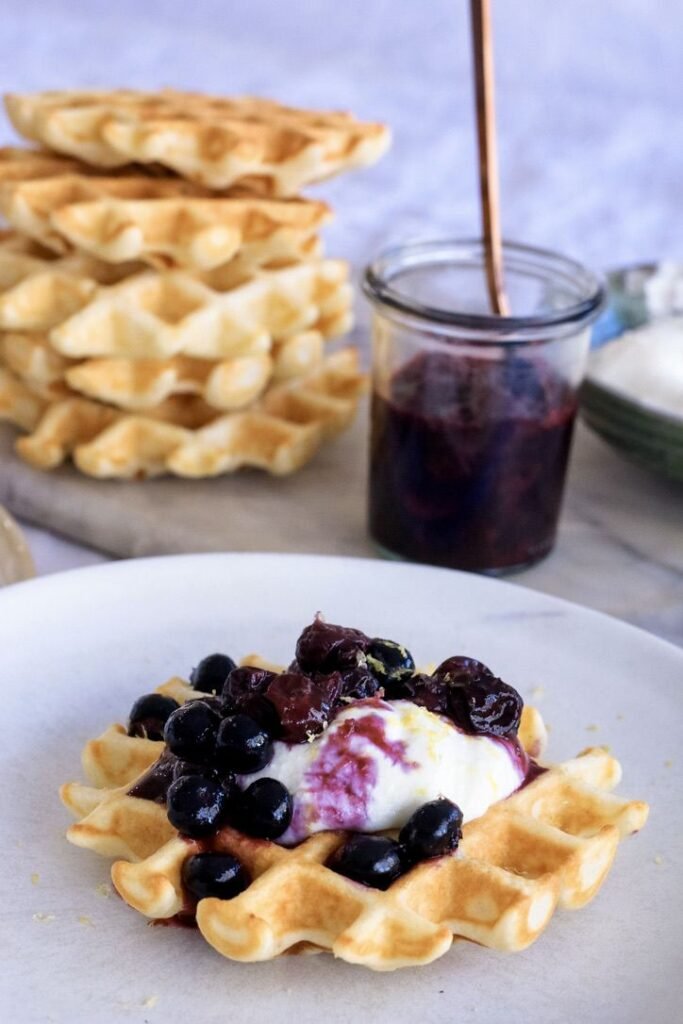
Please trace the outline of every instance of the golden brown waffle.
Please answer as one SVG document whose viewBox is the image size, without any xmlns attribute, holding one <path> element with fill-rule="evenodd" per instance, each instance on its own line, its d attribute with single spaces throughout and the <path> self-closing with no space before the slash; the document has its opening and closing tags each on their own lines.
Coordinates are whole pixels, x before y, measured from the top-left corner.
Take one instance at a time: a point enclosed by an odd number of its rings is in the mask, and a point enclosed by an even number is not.
<svg viewBox="0 0 683 1024">
<path fill-rule="evenodd" d="M 129 162 L 161 164 L 196 182 L 219 190 L 239 183 L 264 195 L 293 196 L 305 185 L 377 160 L 389 146 L 389 132 L 383 125 L 360 122 L 348 114 L 301 110 L 258 98 L 224 98 L 172 91 L 148 92 L 116 90 L 112 91 L 58 91 L 24 95 L 7 95 L 5 101 L 10 118 L 19 133 L 56 151 L 73 155 L 94 166 L 115 167 Z"/>
<path fill-rule="evenodd" d="M 165 464 L 167 471 L 179 476 L 197 478 L 230 473 L 244 466 L 262 468 L 275 475 L 287 475 L 306 464 L 323 443 L 349 427 L 356 413 L 360 397 L 366 389 L 366 377 L 359 371 L 357 350 L 346 348 L 327 358 L 321 369 L 308 376 L 270 389 L 254 409 L 220 418 L 194 433 L 186 442 L 168 453 Z"/>
<path fill-rule="evenodd" d="M 0 363 L 39 397 L 53 401 L 74 393 L 129 411 L 145 411 L 153 408 L 175 394 L 196 394 L 215 409 L 222 411 L 243 407 L 258 398 L 270 382 L 292 379 L 310 373 L 322 365 L 325 339 L 318 331 L 307 331 L 273 343 L 270 353 L 258 352 L 222 361 L 196 359 L 180 356 L 164 360 L 93 359 L 80 361 L 64 357 L 54 350 L 45 335 L 11 332 L 0 334 Z"/>
<path fill-rule="evenodd" d="M 348 264 L 338 260 L 319 260 L 258 269 L 244 265 L 241 256 L 216 270 L 194 275 L 178 271 L 166 273 L 153 272 L 140 263 L 111 264 L 81 252 L 58 257 L 29 240 L 10 232 L 0 235 L 0 330 L 26 332 L 51 332 L 50 341 L 55 349 L 68 357 L 121 356 L 129 358 L 164 359 L 181 353 L 214 360 L 269 349 L 275 336 L 280 338 L 309 329 L 319 330 L 326 338 L 343 333 L 351 327 L 351 288 L 348 282 Z"/>
<path fill-rule="evenodd" d="M 82 173 L 88 173 L 87 169 L 79 161 L 44 151 L 15 147 L 0 147 L 0 185 L 9 182 L 20 182 L 77 172 Z"/>
<path fill-rule="evenodd" d="M 581 907 L 594 896 L 610 869 L 620 837 L 641 828 L 647 816 L 647 805 L 626 801 L 605 792 L 620 779 L 620 765 L 603 750 L 593 749 L 574 760 L 552 767 L 546 774 L 466 826 L 457 854 L 420 864 L 383 893 L 363 887 L 330 870 L 324 863 L 343 841 L 343 834 L 325 833 L 312 837 L 293 850 L 253 841 L 229 829 L 220 832 L 214 848 L 234 853 L 248 868 L 254 880 L 246 891 L 231 901 L 207 899 L 197 905 L 197 923 L 206 940 L 224 956 L 243 961 L 266 960 L 291 950 L 303 941 L 348 961 L 382 971 L 431 962 L 449 949 L 455 936 L 498 950 L 517 951 L 530 945 L 547 925 L 557 905 L 570 909 Z M 117 862 L 111 872 L 116 888 L 130 905 L 149 916 L 181 911 L 183 894 L 179 881 L 183 861 L 199 847 L 175 836 L 142 863 Z"/>
<path fill-rule="evenodd" d="M 77 364 L 75 360 L 71 360 L 61 355 L 54 350 L 45 334 L 36 333 L 0 332 L 0 363 L 23 382 L 38 393 L 45 389 L 50 389 L 64 384 L 67 371 Z"/>
<path fill-rule="evenodd" d="M 594 896 L 610 868 L 620 838 L 643 827 L 649 811 L 645 803 L 620 799 L 609 792 L 620 780 L 620 765 L 599 747 L 555 767 L 466 826 L 457 854 L 421 863 L 384 892 L 366 888 L 330 870 L 325 863 L 345 839 L 342 832 L 316 834 L 293 849 L 250 838 L 227 827 L 211 840 L 211 849 L 232 853 L 242 861 L 253 880 L 247 890 L 232 900 L 205 899 L 196 906 L 197 922 L 204 937 L 223 955 L 241 961 L 267 960 L 287 952 L 328 950 L 348 961 L 383 970 L 426 963 L 445 953 L 456 936 L 501 950 L 519 950 L 536 940 L 557 907 L 580 908 Z M 206 847 L 176 834 L 161 805 L 127 795 L 132 782 L 154 761 L 164 744 L 126 736 L 122 726 L 114 726 L 86 746 L 82 763 L 92 781 L 109 789 L 67 784 L 60 790 L 64 803 L 80 820 L 66 833 L 73 843 L 104 855 L 122 858 L 111 869 L 116 889 L 131 906 L 151 918 L 169 918 L 189 911 L 179 878 L 185 858 Z M 527 750 L 537 750 L 543 739 L 543 726 L 535 709 L 525 709 L 521 737 Z M 181 701 L 197 695 L 183 680 L 173 679 L 158 690 Z"/>
<path fill-rule="evenodd" d="M 217 197 L 201 187 L 177 178 L 158 179 L 140 176 L 95 177 L 73 174 L 0 184 L 0 211 L 17 231 L 62 254 L 75 247 L 114 264 L 138 259 L 157 268 L 180 267 L 203 270 L 212 269 L 233 259 L 238 250 L 244 262 L 259 265 L 277 259 L 294 261 L 314 256 L 319 247 L 315 236 L 331 214 L 324 203 L 302 200 L 269 200 L 247 195 Z"/>
<path fill-rule="evenodd" d="M 323 362 L 323 338 L 319 332 L 306 332 L 292 337 L 281 344 L 275 343 L 271 353 L 258 353 L 220 361 L 203 360 L 180 356 L 165 360 L 133 360 L 117 359 L 85 360 L 66 370 L 65 379 L 70 388 L 91 398 L 130 411 L 148 411 L 175 394 L 193 394 L 201 396 L 211 407 L 225 412 L 246 407 L 259 397 L 273 379 L 290 378 L 312 372 Z"/>
<path fill-rule="evenodd" d="M 219 270 L 195 277 L 182 272 L 137 274 L 115 286 L 97 290 L 81 310 L 52 329 L 50 339 L 53 346 L 64 355 L 75 357 L 107 356 L 135 358 L 167 358 L 180 354 L 209 359 L 221 359 L 254 350 L 255 346 L 269 347 L 272 339 L 308 329 L 317 329 L 327 337 L 344 332 L 350 325 L 351 288 L 347 281 L 348 267 L 343 261 L 326 260 L 270 270 L 257 270 L 243 283 L 235 284 L 232 275 L 226 276 Z"/>
<path fill-rule="evenodd" d="M 18 233 L 33 239 L 60 254 L 68 252 L 72 247 L 51 220 L 74 206 L 93 205 L 93 209 L 100 204 L 117 200 L 124 201 L 156 202 L 167 199 L 187 199 L 212 195 L 208 191 L 192 183 L 174 177 L 154 178 L 140 173 L 108 177 L 88 174 L 71 169 L 50 176 L 19 178 L 17 174 L 9 181 L 3 182 L 0 174 L 0 211 Z M 66 217 L 67 223 L 72 219 L 70 212 Z"/>
<path fill-rule="evenodd" d="M 244 466 L 258 467 L 280 476 L 296 471 L 309 460 L 323 443 L 350 425 L 367 382 L 359 369 L 357 351 L 346 348 L 328 357 L 314 372 L 270 388 L 259 401 L 244 411 L 220 416 L 200 398 L 190 395 L 173 396 L 143 415 L 128 415 L 110 406 L 80 398 L 70 398 L 48 405 L 31 434 L 16 441 L 17 454 L 36 468 L 52 469 L 71 456 L 81 472 L 98 477 L 139 479 L 168 473 L 196 477 L 232 472 Z M 17 422 L 20 400 L 15 397 L 9 404 L 14 411 L 13 421 Z M 22 385 L 22 402 L 30 394 Z"/>
<path fill-rule="evenodd" d="M 146 269 L 142 263 L 112 265 L 88 255 L 74 253 L 67 256 L 57 257 L 34 242 L 13 232 L 0 232 L 0 329 L 11 331 L 47 331 L 84 307 L 94 297 L 100 286 L 112 285 Z"/>
<path fill-rule="evenodd" d="M 47 403 L 36 391 L 21 381 L 13 374 L 0 365 L 0 421 L 8 421 L 25 430 L 30 431 L 35 429 L 44 413 Z"/>
</svg>

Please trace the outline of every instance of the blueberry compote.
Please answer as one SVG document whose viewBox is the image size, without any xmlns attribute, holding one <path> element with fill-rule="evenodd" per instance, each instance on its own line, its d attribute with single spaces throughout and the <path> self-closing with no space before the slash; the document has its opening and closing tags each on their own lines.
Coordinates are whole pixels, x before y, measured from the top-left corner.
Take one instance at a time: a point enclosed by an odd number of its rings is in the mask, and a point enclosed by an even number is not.
<svg viewBox="0 0 683 1024">
<path fill-rule="evenodd" d="M 529 757 L 516 738 L 523 706 L 519 694 L 481 662 L 461 655 L 446 659 L 430 674 L 417 672 L 410 650 L 393 640 L 368 636 L 361 631 L 326 623 L 318 616 L 297 640 L 295 661 L 282 673 L 249 666 L 236 667 L 226 655 L 210 655 L 194 671 L 194 683 L 202 695 L 179 705 L 167 698 L 149 694 L 135 704 L 131 717 L 131 735 L 164 738 L 165 745 L 155 764 L 129 789 L 129 795 L 165 805 L 169 820 L 188 843 L 188 857 L 183 868 L 185 903 L 180 920 L 192 920 L 196 901 L 211 895 L 224 899 L 235 898 L 249 883 L 248 869 L 234 854 L 235 843 L 283 840 L 296 812 L 296 793 L 290 793 L 283 782 L 266 774 L 277 745 L 279 750 L 316 740 L 340 711 L 361 700 L 365 715 L 338 722 L 308 773 L 320 782 L 320 807 L 329 811 L 325 826 L 346 833 L 327 865 L 356 882 L 383 890 L 421 861 L 453 852 L 460 841 L 463 814 L 458 806 L 442 796 L 421 805 L 396 836 L 362 833 L 367 821 L 364 785 L 376 782 L 376 754 L 412 769 L 402 739 L 388 740 L 381 720 L 369 710 L 396 700 L 409 701 L 451 721 L 462 733 L 489 738 L 504 747 L 518 769 L 522 786 L 532 781 L 543 770 Z"/>
<path fill-rule="evenodd" d="M 549 553 L 554 541 L 577 404 L 574 392 L 541 356 L 520 356 L 512 350 L 507 358 L 467 357 L 432 351 L 417 355 L 392 376 L 386 396 L 375 391 L 372 402 L 373 423 L 370 474 L 369 522 L 371 535 L 387 551 L 416 561 L 476 571 L 502 571 L 532 563 Z"/>
<path fill-rule="evenodd" d="M 130 796 L 150 800 L 157 803 L 165 804 L 168 789 L 174 779 L 174 770 L 178 759 L 168 751 L 164 751 L 158 760 L 140 777 L 132 788 L 128 791 Z"/>
</svg>

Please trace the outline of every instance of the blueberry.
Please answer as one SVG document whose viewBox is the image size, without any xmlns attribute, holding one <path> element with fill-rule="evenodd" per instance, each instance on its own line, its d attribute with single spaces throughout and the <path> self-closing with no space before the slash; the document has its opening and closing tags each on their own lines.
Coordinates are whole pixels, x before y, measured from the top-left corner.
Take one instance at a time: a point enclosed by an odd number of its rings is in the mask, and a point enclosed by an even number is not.
<svg viewBox="0 0 683 1024">
<path fill-rule="evenodd" d="M 433 673 L 434 678 L 446 680 L 450 682 L 464 683 L 472 681 L 483 676 L 492 677 L 493 673 L 486 665 L 473 658 L 462 656 L 453 656 L 441 663 Z"/>
<path fill-rule="evenodd" d="M 233 773 L 226 771 L 221 772 L 217 769 L 174 758 L 174 764 L 172 772 L 171 781 L 188 776 L 199 776 L 220 783 L 227 793 L 230 800 L 236 799 L 241 794 Z"/>
<path fill-rule="evenodd" d="M 198 900 L 210 897 L 222 899 L 232 899 L 249 886 L 251 880 L 245 868 L 237 858 L 229 854 L 205 852 L 188 857 L 183 863 L 182 872 L 182 882 L 188 892 Z"/>
<path fill-rule="evenodd" d="M 195 690 L 210 694 L 220 694 L 228 676 L 235 667 L 235 662 L 228 655 L 216 653 L 207 656 L 193 669 L 190 675 L 190 681 Z"/>
<path fill-rule="evenodd" d="M 180 758 L 196 763 L 210 761 L 214 751 L 218 729 L 221 719 L 219 713 L 204 700 L 193 700 L 180 707 L 170 715 L 164 730 L 164 739 L 171 752 Z"/>
<path fill-rule="evenodd" d="M 405 676 L 401 679 L 387 679 L 382 682 L 382 686 L 384 690 L 384 695 L 387 700 L 413 700 L 417 703 L 422 702 L 416 697 L 424 685 L 424 681 L 431 677 L 417 674 L 413 676 Z"/>
<path fill-rule="evenodd" d="M 357 667 L 369 642 L 369 638 L 361 631 L 324 622 L 319 617 L 312 624 L 304 629 L 297 642 L 296 649 L 296 658 L 299 668 L 305 672 L 319 672 L 328 673 Z"/>
<path fill-rule="evenodd" d="M 185 760 L 175 758 L 173 767 L 172 778 L 173 781 L 185 776 L 194 775 L 201 775 L 205 777 L 219 780 L 218 773 L 210 767 Z"/>
<path fill-rule="evenodd" d="M 367 668 L 359 667 L 355 669 L 346 670 L 342 674 L 342 696 L 354 700 L 366 699 L 374 696 L 382 685 L 376 676 Z"/>
<path fill-rule="evenodd" d="M 514 688 L 498 678 L 493 676 L 481 678 L 468 684 L 459 684 L 450 688 L 448 697 L 450 714 L 454 721 L 469 733 L 504 737 L 516 734 L 519 727 L 523 705 L 522 698 Z"/>
<path fill-rule="evenodd" d="M 412 679 L 403 681 L 400 686 L 413 692 L 407 698 L 431 711 L 447 716 L 464 731 L 470 734 L 504 736 L 514 735 L 518 729 L 523 705 L 522 699 L 516 690 L 495 676 L 487 666 L 471 657 L 455 656 L 444 661 L 431 676 L 415 675 Z M 390 698 L 398 695 L 391 691 Z"/>
<path fill-rule="evenodd" d="M 399 877 L 404 868 L 400 845 L 394 840 L 384 836 L 356 834 L 348 839 L 341 848 L 337 850 L 328 863 L 331 869 L 353 880 L 374 888 L 385 890 Z"/>
<path fill-rule="evenodd" d="M 428 858 L 440 856 L 456 849 L 462 835 L 461 831 L 463 816 L 459 807 L 446 798 L 438 798 L 422 805 L 409 819 L 399 833 L 399 841 L 407 851 L 408 859 L 413 863 Z"/>
<path fill-rule="evenodd" d="M 398 682 L 412 676 L 415 670 L 415 664 L 412 656 L 406 648 L 396 642 L 378 638 L 374 638 L 368 648 L 366 654 L 368 666 L 382 682 Z"/>
<path fill-rule="evenodd" d="M 169 717 L 180 705 L 173 699 L 154 692 L 141 697 L 136 701 L 131 709 L 128 726 L 128 736 L 147 738 L 151 740 L 162 740 L 164 727 Z"/>
<path fill-rule="evenodd" d="M 222 722 L 218 732 L 216 751 L 217 763 L 223 768 L 241 774 L 259 771 L 269 763 L 273 755 L 273 745 L 268 732 L 253 719 L 243 713 L 226 717 Z"/>
<path fill-rule="evenodd" d="M 203 765 L 196 764 L 179 758 L 175 758 L 172 773 L 172 782 L 180 778 L 191 775 L 202 775 L 206 777 L 214 777 L 215 773 L 210 769 Z"/>
<path fill-rule="evenodd" d="M 446 688 L 447 708 L 446 712 L 458 726 L 468 733 L 499 736 L 515 735 L 519 726 L 523 705 L 522 698 L 514 688 L 497 677 L 484 665 L 474 659 L 463 657 L 455 657 L 449 659 L 436 669 L 433 677 Z"/>
<path fill-rule="evenodd" d="M 225 713 L 225 709 L 222 697 L 217 695 L 209 694 L 203 694 L 188 699 L 185 704 L 195 703 L 200 701 L 217 712 L 221 717 Z"/>
<path fill-rule="evenodd" d="M 276 675 L 271 671 L 253 666 L 240 666 L 231 672 L 223 689 L 224 713 L 230 714 L 241 713 L 248 715 L 269 732 L 276 735 L 278 729 L 277 715 L 273 707 L 264 695 L 266 688 Z"/>
<path fill-rule="evenodd" d="M 256 837 L 275 840 L 285 832 L 291 821 L 293 809 L 292 797 L 284 785 L 277 780 L 269 778 L 263 778 L 253 782 L 242 794 L 240 805 L 240 820 L 245 832 Z"/>
<path fill-rule="evenodd" d="M 416 674 L 411 679 L 389 684 L 385 688 L 388 699 L 408 699 L 434 713 L 448 715 L 448 685 L 443 679 L 425 674 Z"/>
<path fill-rule="evenodd" d="M 243 702 L 253 697 L 262 695 L 270 682 L 275 676 L 273 672 L 253 666 L 240 666 L 232 670 L 225 681 L 222 693 L 225 704 L 232 710 L 240 710 Z"/>
<path fill-rule="evenodd" d="M 169 821 L 180 832 L 193 837 L 205 836 L 217 830 L 222 824 L 226 814 L 229 800 L 228 794 L 219 781 L 199 775 L 186 775 L 176 780 L 169 787 L 167 795 L 167 813 Z"/>
<path fill-rule="evenodd" d="M 274 677 L 266 692 L 266 697 L 275 709 L 278 718 L 280 734 L 287 742 L 302 743 L 323 731 L 342 692 L 342 676 L 338 673 L 317 676 L 315 680 L 299 672 L 286 672 Z"/>
</svg>

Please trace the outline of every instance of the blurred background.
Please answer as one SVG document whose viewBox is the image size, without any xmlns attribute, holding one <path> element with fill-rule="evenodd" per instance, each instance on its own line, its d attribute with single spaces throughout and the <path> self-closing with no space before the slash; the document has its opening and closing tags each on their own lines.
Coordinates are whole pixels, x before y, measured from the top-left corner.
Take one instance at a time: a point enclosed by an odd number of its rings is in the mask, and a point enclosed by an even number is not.
<svg viewBox="0 0 683 1024">
<path fill-rule="evenodd" d="M 164 85 L 226 94 L 255 93 L 298 104 L 350 110 L 360 117 L 388 122 L 394 133 L 394 147 L 378 165 L 308 190 L 333 204 L 338 217 L 326 233 L 328 253 L 352 259 L 356 274 L 386 242 L 422 237 L 471 236 L 480 233 L 470 52 L 469 2 L 461 0 L 173 0 L 3 0 L 1 91 L 124 86 L 155 89 Z M 503 227 L 506 238 L 551 248 L 602 270 L 635 262 L 683 259 L 681 201 L 683 190 L 683 5 L 681 0 L 493 0 Z M 673 638 L 680 638 L 680 489 L 635 469 L 583 433 L 574 454 L 558 559 L 524 576 L 527 584 L 603 608 Z M 28 534 L 41 571 L 99 560 L 103 557 L 35 530 Z M 367 347 L 369 311 L 359 298 L 354 342 Z M 0 142 L 13 138 L 8 122 L 0 119 Z"/>
<path fill-rule="evenodd" d="M 255 92 L 297 103 L 350 109 L 359 116 L 390 122 L 396 138 L 392 152 L 377 167 L 316 189 L 340 210 L 330 234 L 330 249 L 361 262 L 388 238 L 435 234 L 473 234 L 478 230 L 467 2 L 459 0 L 257 0 L 63 0 L 3 0 L 2 91 L 84 86 L 179 87 L 228 93 Z M 673 258 L 682 255 L 680 201 L 683 188 L 683 4 L 678 0 L 575 0 L 565 2 L 494 0 L 504 235 L 510 238 L 551 247 L 601 268 L 652 258 Z M 6 121 L 1 135 L 11 137 Z"/>
</svg>

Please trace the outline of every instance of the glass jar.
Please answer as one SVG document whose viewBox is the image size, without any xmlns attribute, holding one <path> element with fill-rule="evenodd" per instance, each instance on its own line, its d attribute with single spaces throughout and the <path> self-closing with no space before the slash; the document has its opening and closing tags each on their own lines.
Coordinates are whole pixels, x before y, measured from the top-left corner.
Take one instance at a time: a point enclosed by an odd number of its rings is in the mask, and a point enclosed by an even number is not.
<svg viewBox="0 0 683 1024">
<path fill-rule="evenodd" d="M 386 251 L 365 270 L 364 290 L 373 305 L 373 380 L 369 496 L 369 532 L 384 555 L 478 572 L 503 573 L 527 567 L 545 556 L 554 544 L 577 405 L 577 390 L 583 374 L 590 340 L 589 327 L 605 301 L 600 279 L 576 262 L 540 249 L 505 243 L 503 249 L 506 287 L 513 316 L 491 316 L 486 287 L 484 249 L 481 241 L 446 241 L 412 244 Z"/>
</svg>

